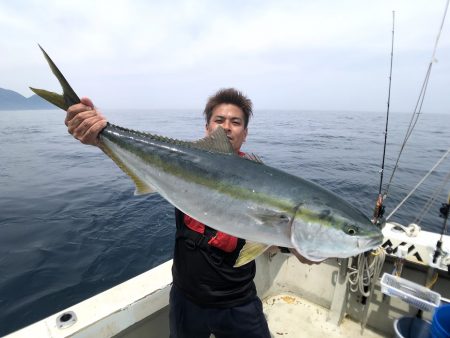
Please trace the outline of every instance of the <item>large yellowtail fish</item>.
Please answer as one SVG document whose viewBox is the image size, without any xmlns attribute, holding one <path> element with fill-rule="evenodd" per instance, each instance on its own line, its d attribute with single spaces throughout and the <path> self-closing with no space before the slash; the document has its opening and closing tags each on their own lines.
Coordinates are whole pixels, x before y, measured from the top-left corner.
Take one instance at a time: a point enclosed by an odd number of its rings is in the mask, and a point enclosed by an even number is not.
<svg viewBox="0 0 450 338">
<path fill-rule="evenodd" d="M 254 157 L 243 158 L 235 154 L 223 129 L 219 127 L 210 136 L 194 142 L 182 141 L 127 129 L 108 123 L 99 136 L 100 148 L 135 182 L 137 195 L 156 192 L 184 213 L 215 229 L 248 240 L 236 262 L 236 267 L 247 263 L 272 245 L 294 248 L 308 260 L 318 261 L 331 257 L 350 257 L 375 248 L 381 244 L 382 233 L 365 215 L 333 193 L 309 181 L 263 164 Z M 63 95 L 39 89 L 30 88 L 38 95 L 64 110 L 81 101 L 46 52 L 41 48 L 52 71 L 58 79 L 63 89 Z"/>
</svg>

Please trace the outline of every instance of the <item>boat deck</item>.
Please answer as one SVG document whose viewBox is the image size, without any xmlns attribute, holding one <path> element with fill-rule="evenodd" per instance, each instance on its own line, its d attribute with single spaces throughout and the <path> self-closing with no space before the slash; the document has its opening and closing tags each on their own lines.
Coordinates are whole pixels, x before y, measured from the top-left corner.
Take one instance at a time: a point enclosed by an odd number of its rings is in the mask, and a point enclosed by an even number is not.
<svg viewBox="0 0 450 338">
<path fill-rule="evenodd" d="M 345 318 L 340 326 L 337 326 L 328 320 L 328 310 L 320 306 L 305 300 L 293 294 L 288 293 L 281 294 L 263 299 L 263 307 L 269 326 L 272 337 L 278 337 L 282 338 L 287 337 L 329 338 L 340 337 L 366 337 L 371 338 L 386 337 L 383 335 L 366 328 L 361 335 L 361 327 L 360 323 L 355 322 L 348 318 Z"/>
</svg>

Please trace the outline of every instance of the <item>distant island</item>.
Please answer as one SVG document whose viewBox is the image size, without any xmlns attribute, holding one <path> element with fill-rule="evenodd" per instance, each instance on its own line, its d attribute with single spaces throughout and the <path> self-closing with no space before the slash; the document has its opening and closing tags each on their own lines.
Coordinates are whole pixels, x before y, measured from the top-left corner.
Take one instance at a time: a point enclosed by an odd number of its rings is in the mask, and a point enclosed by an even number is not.
<svg viewBox="0 0 450 338">
<path fill-rule="evenodd" d="M 31 95 L 33 96 L 27 98 L 20 94 L 14 91 L 6 89 L 0 88 L 0 110 L 28 110 L 51 109 L 57 109 L 57 108 L 36 95 Z"/>
</svg>

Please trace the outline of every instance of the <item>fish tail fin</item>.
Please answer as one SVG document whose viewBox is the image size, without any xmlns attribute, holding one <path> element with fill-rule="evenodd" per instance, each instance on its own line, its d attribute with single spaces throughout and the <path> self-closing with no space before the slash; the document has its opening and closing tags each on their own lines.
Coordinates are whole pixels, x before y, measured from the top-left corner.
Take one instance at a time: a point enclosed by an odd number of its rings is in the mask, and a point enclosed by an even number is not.
<svg viewBox="0 0 450 338">
<path fill-rule="evenodd" d="M 29 87 L 33 92 L 42 98 L 63 110 L 66 110 L 66 104 L 63 95 L 45 90 Z"/>
<path fill-rule="evenodd" d="M 42 47 L 38 45 L 41 50 L 51 69 L 53 73 L 58 80 L 63 90 L 63 95 L 41 89 L 38 89 L 30 87 L 33 92 L 45 100 L 60 108 L 60 109 L 67 110 L 71 105 L 75 104 L 80 103 L 80 99 L 71 87 L 68 82 L 48 55 Z"/>
<path fill-rule="evenodd" d="M 235 262 L 234 267 L 239 267 L 244 265 L 255 259 L 255 258 L 259 256 L 267 250 L 270 246 L 270 245 L 265 244 L 246 241 L 245 245 L 243 247 L 240 252 L 238 257 Z"/>
</svg>

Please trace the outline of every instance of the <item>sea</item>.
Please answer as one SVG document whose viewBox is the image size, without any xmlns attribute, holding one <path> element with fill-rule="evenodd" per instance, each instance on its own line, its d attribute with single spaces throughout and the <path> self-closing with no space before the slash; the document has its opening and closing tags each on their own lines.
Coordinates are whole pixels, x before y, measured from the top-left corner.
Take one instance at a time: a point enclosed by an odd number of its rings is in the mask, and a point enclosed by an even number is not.
<svg viewBox="0 0 450 338">
<path fill-rule="evenodd" d="M 135 196 L 133 183 L 117 166 L 96 147 L 82 144 L 69 135 L 64 124 L 65 113 L 58 110 L 35 111 L 0 111 L 0 337 L 21 328 L 127 280 L 171 259 L 175 232 L 173 207 L 159 195 Z M 384 112 L 281 110 L 256 110 L 250 123 L 248 138 L 242 150 L 259 156 L 264 163 L 312 181 L 334 192 L 360 209 L 370 217 L 378 194 L 386 123 Z M 391 212 L 445 153 L 450 145 L 449 114 L 434 114 L 423 112 L 404 150 L 386 200 L 386 215 Z M 126 127 L 184 140 L 195 140 L 204 136 L 205 121 L 200 110 L 120 110 L 103 111 L 111 123 Z M 439 216 L 439 206 L 448 199 L 449 186 L 444 182 L 450 170 L 450 159 L 446 159 L 390 219 L 406 225 L 418 221 L 423 229 L 440 233 L 444 221 Z M 411 114 L 390 112 L 387 140 L 383 192 L 389 179 L 411 118 Z M 428 211 L 424 207 L 436 191 L 440 191 Z"/>
</svg>

